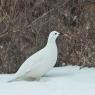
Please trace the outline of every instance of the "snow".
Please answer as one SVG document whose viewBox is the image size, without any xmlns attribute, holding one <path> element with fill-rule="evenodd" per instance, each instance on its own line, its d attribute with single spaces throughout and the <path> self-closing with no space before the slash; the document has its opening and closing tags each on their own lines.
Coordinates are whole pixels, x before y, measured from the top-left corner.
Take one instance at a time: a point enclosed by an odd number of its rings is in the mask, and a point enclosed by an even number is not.
<svg viewBox="0 0 95 95">
<path fill-rule="evenodd" d="M 0 95 L 95 95 L 95 68 L 87 68 L 79 69 L 79 67 L 77 66 L 65 66 L 63 67 L 57 67 L 53 69 L 46 74 L 47 75 L 43 77 L 39 80 L 33 81 L 19 81 L 8 83 L 7 81 L 11 79 L 13 76 L 13 74 L 4 74 L 0 75 Z"/>
</svg>

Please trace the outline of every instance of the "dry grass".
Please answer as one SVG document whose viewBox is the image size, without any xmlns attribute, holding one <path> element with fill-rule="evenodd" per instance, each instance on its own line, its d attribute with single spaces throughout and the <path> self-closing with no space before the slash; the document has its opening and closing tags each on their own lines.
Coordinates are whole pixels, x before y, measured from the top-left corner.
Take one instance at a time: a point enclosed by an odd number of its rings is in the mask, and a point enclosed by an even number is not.
<svg viewBox="0 0 95 95">
<path fill-rule="evenodd" d="M 90 67 L 95 66 L 95 39 L 94 41 L 95 35 L 95 4 L 94 0 L 39 0 L 0 0 L 0 73 L 9 73 L 16 72 L 17 70 L 20 66 L 27 58 L 29 56 L 34 53 L 45 45 L 48 35 L 52 30 L 56 30 L 60 32 L 62 32 L 68 36 L 66 37 L 60 37 L 58 40 L 59 55 L 57 65 L 55 66 L 61 66 L 63 62 L 67 64 L 71 64 L 75 65 L 75 64 L 83 66 L 87 66 Z"/>
</svg>

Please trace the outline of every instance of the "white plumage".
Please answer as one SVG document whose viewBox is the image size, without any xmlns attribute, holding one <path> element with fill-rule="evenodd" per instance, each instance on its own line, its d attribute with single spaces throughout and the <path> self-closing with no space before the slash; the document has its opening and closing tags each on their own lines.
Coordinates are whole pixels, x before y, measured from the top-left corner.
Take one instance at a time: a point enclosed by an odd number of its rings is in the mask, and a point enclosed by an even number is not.
<svg viewBox="0 0 95 95">
<path fill-rule="evenodd" d="M 31 56 L 24 62 L 16 73 L 14 79 L 10 80 L 12 81 L 24 79 L 28 78 L 37 79 L 44 75 L 45 74 L 56 64 L 58 52 L 57 50 L 56 39 L 59 35 L 59 34 L 61 34 L 56 31 L 52 31 L 49 35 L 47 43 L 45 47 L 37 52 Z"/>
</svg>

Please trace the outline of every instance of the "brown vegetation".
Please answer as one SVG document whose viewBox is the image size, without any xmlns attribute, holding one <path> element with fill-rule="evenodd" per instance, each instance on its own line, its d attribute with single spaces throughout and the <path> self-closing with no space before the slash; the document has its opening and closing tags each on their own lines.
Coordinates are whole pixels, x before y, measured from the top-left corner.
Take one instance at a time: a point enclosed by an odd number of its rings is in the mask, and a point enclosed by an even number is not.
<svg viewBox="0 0 95 95">
<path fill-rule="evenodd" d="M 57 43 L 58 43 L 59 54 L 58 61 L 56 66 L 61 66 L 63 62 L 66 64 L 70 64 L 77 65 L 86 66 L 90 67 L 95 66 L 95 1 L 93 0 L 0 0 L 0 73 L 9 73 L 16 72 L 17 70 L 20 66 L 29 56 L 37 51 L 43 47 L 46 43 L 48 35 L 52 30 L 56 30 L 63 33 L 64 34 L 68 36 L 66 37 L 67 36 L 62 36 L 58 39 Z"/>
</svg>

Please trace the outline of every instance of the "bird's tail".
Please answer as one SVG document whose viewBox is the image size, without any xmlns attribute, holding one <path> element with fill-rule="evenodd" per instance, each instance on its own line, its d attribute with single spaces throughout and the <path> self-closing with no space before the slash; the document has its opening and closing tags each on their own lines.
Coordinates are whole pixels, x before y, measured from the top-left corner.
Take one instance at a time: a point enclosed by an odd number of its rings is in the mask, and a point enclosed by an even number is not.
<svg viewBox="0 0 95 95">
<path fill-rule="evenodd" d="M 21 79 L 17 78 L 15 78 L 10 80 L 7 82 L 12 82 L 19 81 Z"/>
<path fill-rule="evenodd" d="M 17 80 L 13 79 L 11 80 L 7 81 L 9 82 L 13 82 Z"/>
<path fill-rule="evenodd" d="M 12 79 L 8 80 L 8 82 L 13 82 L 18 80 L 18 79 L 15 74 Z"/>
</svg>

